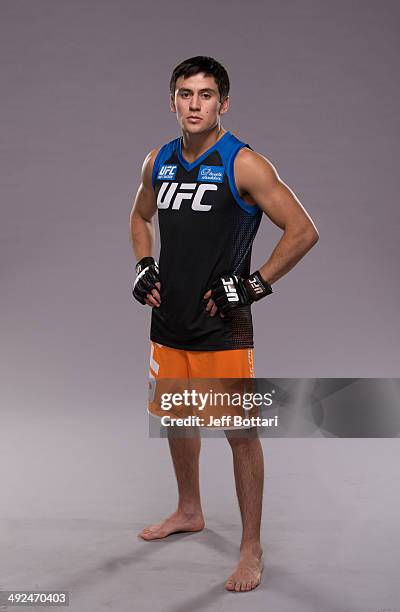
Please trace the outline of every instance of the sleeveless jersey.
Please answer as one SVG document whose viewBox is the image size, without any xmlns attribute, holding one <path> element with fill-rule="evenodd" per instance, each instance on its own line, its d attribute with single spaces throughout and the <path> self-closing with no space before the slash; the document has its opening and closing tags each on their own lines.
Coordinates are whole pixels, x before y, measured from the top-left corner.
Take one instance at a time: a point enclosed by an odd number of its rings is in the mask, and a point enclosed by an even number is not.
<svg viewBox="0 0 400 612">
<path fill-rule="evenodd" d="M 245 348 L 253 348 L 253 327 L 250 305 L 235 309 L 231 319 L 221 318 L 218 312 L 212 318 L 205 308 L 208 301 L 202 298 L 214 280 L 224 274 L 233 273 L 244 276 L 249 276 L 252 244 L 262 217 L 262 210 L 256 205 L 250 205 L 240 198 L 234 179 L 233 163 L 236 155 L 242 147 L 252 148 L 228 131 L 210 148 L 192 163 L 188 163 L 182 156 L 182 137 L 170 141 L 161 148 L 155 159 L 152 178 L 157 201 L 160 241 L 159 268 L 161 288 L 161 306 L 152 308 L 150 337 L 153 341 L 173 348 L 208 351 Z"/>
</svg>

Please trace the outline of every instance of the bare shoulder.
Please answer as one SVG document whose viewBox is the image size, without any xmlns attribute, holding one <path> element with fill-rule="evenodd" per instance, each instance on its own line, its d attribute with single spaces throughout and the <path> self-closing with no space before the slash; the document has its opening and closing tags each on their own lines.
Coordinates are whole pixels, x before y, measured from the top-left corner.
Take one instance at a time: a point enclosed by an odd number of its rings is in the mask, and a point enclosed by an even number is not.
<svg viewBox="0 0 400 612">
<path fill-rule="evenodd" d="M 161 147 L 159 147 L 151 150 L 146 156 L 142 165 L 141 176 L 142 174 L 142 183 L 146 186 L 152 186 L 152 174 L 155 160 L 158 153 Z"/>
<path fill-rule="evenodd" d="M 238 188 L 246 192 L 251 183 L 261 181 L 273 184 L 280 179 L 276 169 L 270 160 L 266 157 L 257 152 L 246 147 L 242 147 L 239 151 L 236 156 L 234 163 L 234 171 L 236 184 Z"/>
</svg>

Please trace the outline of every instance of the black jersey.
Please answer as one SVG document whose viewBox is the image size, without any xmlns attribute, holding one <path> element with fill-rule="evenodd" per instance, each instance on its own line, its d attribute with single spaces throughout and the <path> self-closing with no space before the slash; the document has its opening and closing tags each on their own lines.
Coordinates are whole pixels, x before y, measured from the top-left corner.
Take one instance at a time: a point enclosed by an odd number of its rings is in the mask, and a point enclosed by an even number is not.
<svg viewBox="0 0 400 612">
<path fill-rule="evenodd" d="M 256 205 L 250 205 L 240 198 L 235 184 L 233 166 L 236 154 L 244 146 L 251 148 L 228 131 L 210 148 L 192 163 L 188 163 L 182 156 L 182 137 L 172 140 L 161 148 L 155 160 L 152 179 L 157 200 L 160 240 L 159 270 L 161 286 L 161 305 L 152 309 L 150 338 L 154 341 L 170 347 L 191 350 L 216 350 L 250 348 L 254 347 L 251 307 L 246 306 L 233 310 L 231 319 L 221 318 L 218 313 L 213 318 L 205 309 L 208 300 L 202 299 L 214 279 L 226 273 L 234 273 L 245 276 L 250 274 L 250 265 L 252 244 L 261 220 L 262 210 Z"/>
</svg>

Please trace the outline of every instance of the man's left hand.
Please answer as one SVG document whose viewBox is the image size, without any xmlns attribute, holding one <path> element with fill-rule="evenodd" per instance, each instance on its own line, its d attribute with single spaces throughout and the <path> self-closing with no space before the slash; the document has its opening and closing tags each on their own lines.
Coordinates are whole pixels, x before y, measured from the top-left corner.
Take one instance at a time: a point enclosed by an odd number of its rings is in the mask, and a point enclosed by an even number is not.
<svg viewBox="0 0 400 612">
<path fill-rule="evenodd" d="M 228 316 L 233 309 L 239 308 L 250 304 L 272 293 L 272 288 L 268 282 L 263 279 L 258 271 L 245 278 L 235 274 L 230 274 L 221 276 L 212 283 L 211 288 L 203 297 L 209 300 L 206 307 L 206 311 L 210 312 L 210 316 L 214 316 L 218 309 L 221 317 Z"/>
</svg>

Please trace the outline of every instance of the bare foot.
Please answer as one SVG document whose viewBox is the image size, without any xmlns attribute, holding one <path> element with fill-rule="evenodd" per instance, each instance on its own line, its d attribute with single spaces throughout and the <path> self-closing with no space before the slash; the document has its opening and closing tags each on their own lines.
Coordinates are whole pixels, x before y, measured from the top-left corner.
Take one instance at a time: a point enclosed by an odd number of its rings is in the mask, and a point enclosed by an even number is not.
<svg viewBox="0 0 400 612">
<path fill-rule="evenodd" d="M 150 540 L 164 538 L 173 533 L 180 532 L 194 532 L 202 530 L 205 524 L 202 513 L 186 514 L 177 511 L 158 524 L 151 525 L 143 529 L 139 534 L 144 540 Z"/>
<path fill-rule="evenodd" d="M 230 591 L 242 592 L 252 590 L 260 584 L 263 567 L 262 555 L 263 553 L 261 548 L 257 547 L 256 549 L 243 549 L 240 554 L 240 559 L 238 565 L 235 570 L 228 579 L 225 584 L 225 588 Z"/>
</svg>

